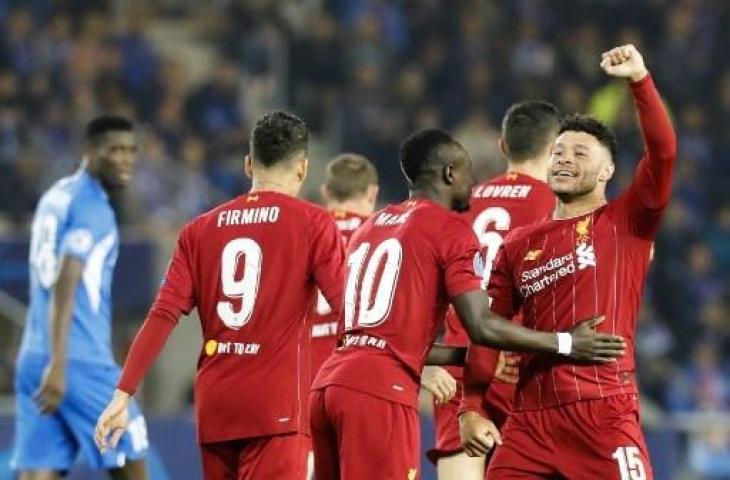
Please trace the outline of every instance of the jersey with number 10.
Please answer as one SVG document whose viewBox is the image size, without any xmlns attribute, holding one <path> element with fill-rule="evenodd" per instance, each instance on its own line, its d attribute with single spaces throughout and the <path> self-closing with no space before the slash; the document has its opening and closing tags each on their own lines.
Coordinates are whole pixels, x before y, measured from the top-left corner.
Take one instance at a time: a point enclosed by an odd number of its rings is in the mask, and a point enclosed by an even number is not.
<svg viewBox="0 0 730 480">
<path fill-rule="evenodd" d="M 480 288 L 482 261 L 478 242 L 468 223 L 456 214 L 433 202 L 421 198 L 389 206 L 373 215 L 353 236 L 349 242 L 342 328 L 338 349 L 326 360 L 313 384 L 313 390 L 331 385 L 341 385 L 384 399 L 416 407 L 420 375 L 427 355 L 442 323 L 450 298 Z"/>
<path fill-rule="evenodd" d="M 199 358 L 195 387 L 195 403 L 199 442 L 204 443 L 296 432 L 308 433 L 307 401 L 310 384 L 310 322 L 307 315 L 315 300 L 317 286 L 335 311 L 340 311 L 344 262 L 344 250 L 338 229 L 327 211 L 310 203 L 279 193 L 262 191 L 241 196 L 196 218 L 181 231 L 177 247 L 155 303 L 129 354 L 120 385 L 124 391 L 134 391 L 147 365 L 139 359 L 155 348 L 155 341 L 165 332 L 146 335 L 147 326 L 175 323 L 180 314 L 198 308 L 204 342 Z"/>
<path fill-rule="evenodd" d="M 315 307 L 310 313 L 312 320 L 312 341 L 311 368 L 312 376 L 316 375 L 320 367 L 336 346 L 337 328 L 340 312 L 334 312 L 322 295 L 319 291 Z M 366 221 L 367 217 L 339 209 L 330 212 L 341 234 L 345 247 L 355 230 Z"/>
</svg>

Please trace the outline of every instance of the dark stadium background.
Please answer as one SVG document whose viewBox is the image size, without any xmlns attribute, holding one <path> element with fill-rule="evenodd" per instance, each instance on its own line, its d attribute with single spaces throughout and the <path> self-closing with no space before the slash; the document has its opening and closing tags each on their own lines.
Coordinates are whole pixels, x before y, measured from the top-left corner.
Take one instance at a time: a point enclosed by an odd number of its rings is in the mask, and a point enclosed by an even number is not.
<svg viewBox="0 0 730 480">
<path fill-rule="evenodd" d="M 730 479 L 730 292 L 727 272 L 730 266 L 730 4 L 727 0 L 418 0 L 214 0 L 100 1 L 0 0 L 0 479 L 8 478 L 7 461 L 12 434 L 12 373 L 27 294 L 28 223 L 39 194 L 54 180 L 73 171 L 79 160 L 79 132 L 86 121 L 103 110 L 124 113 L 139 122 L 142 146 L 138 170 L 132 189 L 116 200 L 124 241 L 115 284 L 115 341 L 120 361 L 154 294 L 178 228 L 195 214 L 245 189 L 241 160 L 252 121 L 267 109 L 285 107 L 301 115 L 312 129 L 311 169 L 306 195 L 315 200 L 325 160 L 345 149 L 368 155 L 381 170 L 383 202 L 402 198 L 405 192 L 397 165 L 397 145 L 409 131 L 438 125 L 452 131 L 472 153 L 481 179 L 503 169 L 496 146 L 500 117 L 511 101 L 544 97 L 567 111 L 590 111 L 615 128 L 621 140 L 616 190 L 630 178 L 641 145 L 624 85 L 607 80 L 598 67 L 601 51 L 626 42 L 638 45 L 670 107 L 679 135 L 679 159 L 673 199 L 660 235 L 637 340 L 644 420 L 657 479 Z M 198 466 L 190 414 L 191 378 L 200 344 L 195 318 L 183 320 L 139 395 L 148 416 L 155 453 L 155 478 L 196 478 Z M 424 412 L 424 447 L 430 444 L 430 416 Z M 92 478 L 81 470 L 72 478 Z"/>
</svg>

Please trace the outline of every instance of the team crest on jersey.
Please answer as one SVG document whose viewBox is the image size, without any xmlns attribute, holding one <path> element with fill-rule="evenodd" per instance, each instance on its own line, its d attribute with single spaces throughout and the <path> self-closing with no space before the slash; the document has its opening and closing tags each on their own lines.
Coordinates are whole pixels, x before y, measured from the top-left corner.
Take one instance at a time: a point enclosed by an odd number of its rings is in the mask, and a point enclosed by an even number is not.
<svg viewBox="0 0 730 480">
<path fill-rule="evenodd" d="M 585 219 L 577 222 L 575 227 L 576 235 L 577 233 L 576 243 L 577 245 L 587 243 L 590 235 L 590 231 L 591 217 L 586 217 Z"/>
<path fill-rule="evenodd" d="M 481 252 L 477 252 L 474 256 L 473 263 L 474 273 L 478 276 L 482 278 L 485 270 L 485 263 L 484 258 Z"/>
<path fill-rule="evenodd" d="M 259 197 L 258 195 L 248 195 L 246 199 L 247 202 L 253 202 L 258 201 Z"/>
<path fill-rule="evenodd" d="M 535 261 L 539 260 L 543 252 L 542 250 L 538 249 L 534 250 L 531 250 L 527 252 L 524 258 L 525 261 Z"/>
<path fill-rule="evenodd" d="M 512 181 L 516 180 L 518 178 L 518 174 L 514 172 L 510 172 L 506 174 L 506 179 Z"/>
</svg>

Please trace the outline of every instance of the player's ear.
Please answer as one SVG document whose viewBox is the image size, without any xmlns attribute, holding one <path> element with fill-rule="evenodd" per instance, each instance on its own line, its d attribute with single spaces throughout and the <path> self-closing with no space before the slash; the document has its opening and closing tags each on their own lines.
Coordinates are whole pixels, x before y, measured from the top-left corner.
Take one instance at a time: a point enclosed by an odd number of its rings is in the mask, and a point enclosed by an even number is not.
<svg viewBox="0 0 730 480">
<path fill-rule="evenodd" d="M 606 161 L 602 167 L 599 175 L 598 180 L 605 183 L 609 181 L 612 177 L 614 173 L 615 169 L 615 164 L 611 161 Z"/>
<path fill-rule="evenodd" d="M 308 170 L 308 157 L 304 155 L 300 161 L 299 166 L 297 173 L 297 176 L 300 182 L 302 182 L 305 180 Z"/>
<path fill-rule="evenodd" d="M 320 195 L 322 200 L 325 204 L 329 202 L 330 200 L 330 196 L 327 188 L 324 184 L 320 186 Z"/>
<path fill-rule="evenodd" d="M 244 172 L 247 178 L 251 179 L 253 174 L 253 170 L 252 159 L 249 153 L 244 156 Z"/>
<path fill-rule="evenodd" d="M 503 137 L 499 136 L 501 137 L 498 140 L 498 146 L 499 150 L 504 157 L 508 156 L 508 151 L 506 143 Z"/>
<path fill-rule="evenodd" d="M 444 182 L 448 185 L 452 185 L 454 182 L 454 162 L 450 162 L 444 166 L 442 171 L 443 177 Z"/>
<path fill-rule="evenodd" d="M 369 205 L 375 205 L 377 201 L 377 197 L 379 190 L 379 186 L 376 184 L 371 184 L 367 186 L 366 197 Z"/>
</svg>

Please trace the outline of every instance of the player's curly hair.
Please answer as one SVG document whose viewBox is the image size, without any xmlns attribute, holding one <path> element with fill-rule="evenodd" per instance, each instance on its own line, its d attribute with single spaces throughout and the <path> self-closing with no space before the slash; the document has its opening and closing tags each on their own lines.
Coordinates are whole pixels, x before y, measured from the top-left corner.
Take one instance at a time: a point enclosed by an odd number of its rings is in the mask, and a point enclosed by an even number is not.
<svg viewBox="0 0 730 480">
<path fill-rule="evenodd" d="M 609 127 L 592 116 L 585 114 L 576 113 L 567 116 L 562 120 L 559 132 L 560 134 L 566 131 L 575 131 L 588 133 L 593 136 L 603 145 L 609 150 L 613 159 L 616 155 L 618 147 L 617 138 L 615 134 Z"/>
<path fill-rule="evenodd" d="M 252 129 L 250 141 L 250 152 L 253 160 L 268 167 L 289 160 L 294 154 L 307 151 L 308 143 L 308 131 L 305 122 L 295 115 L 284 111 L 272 111 L 259 118 Z"/>
</svg>

